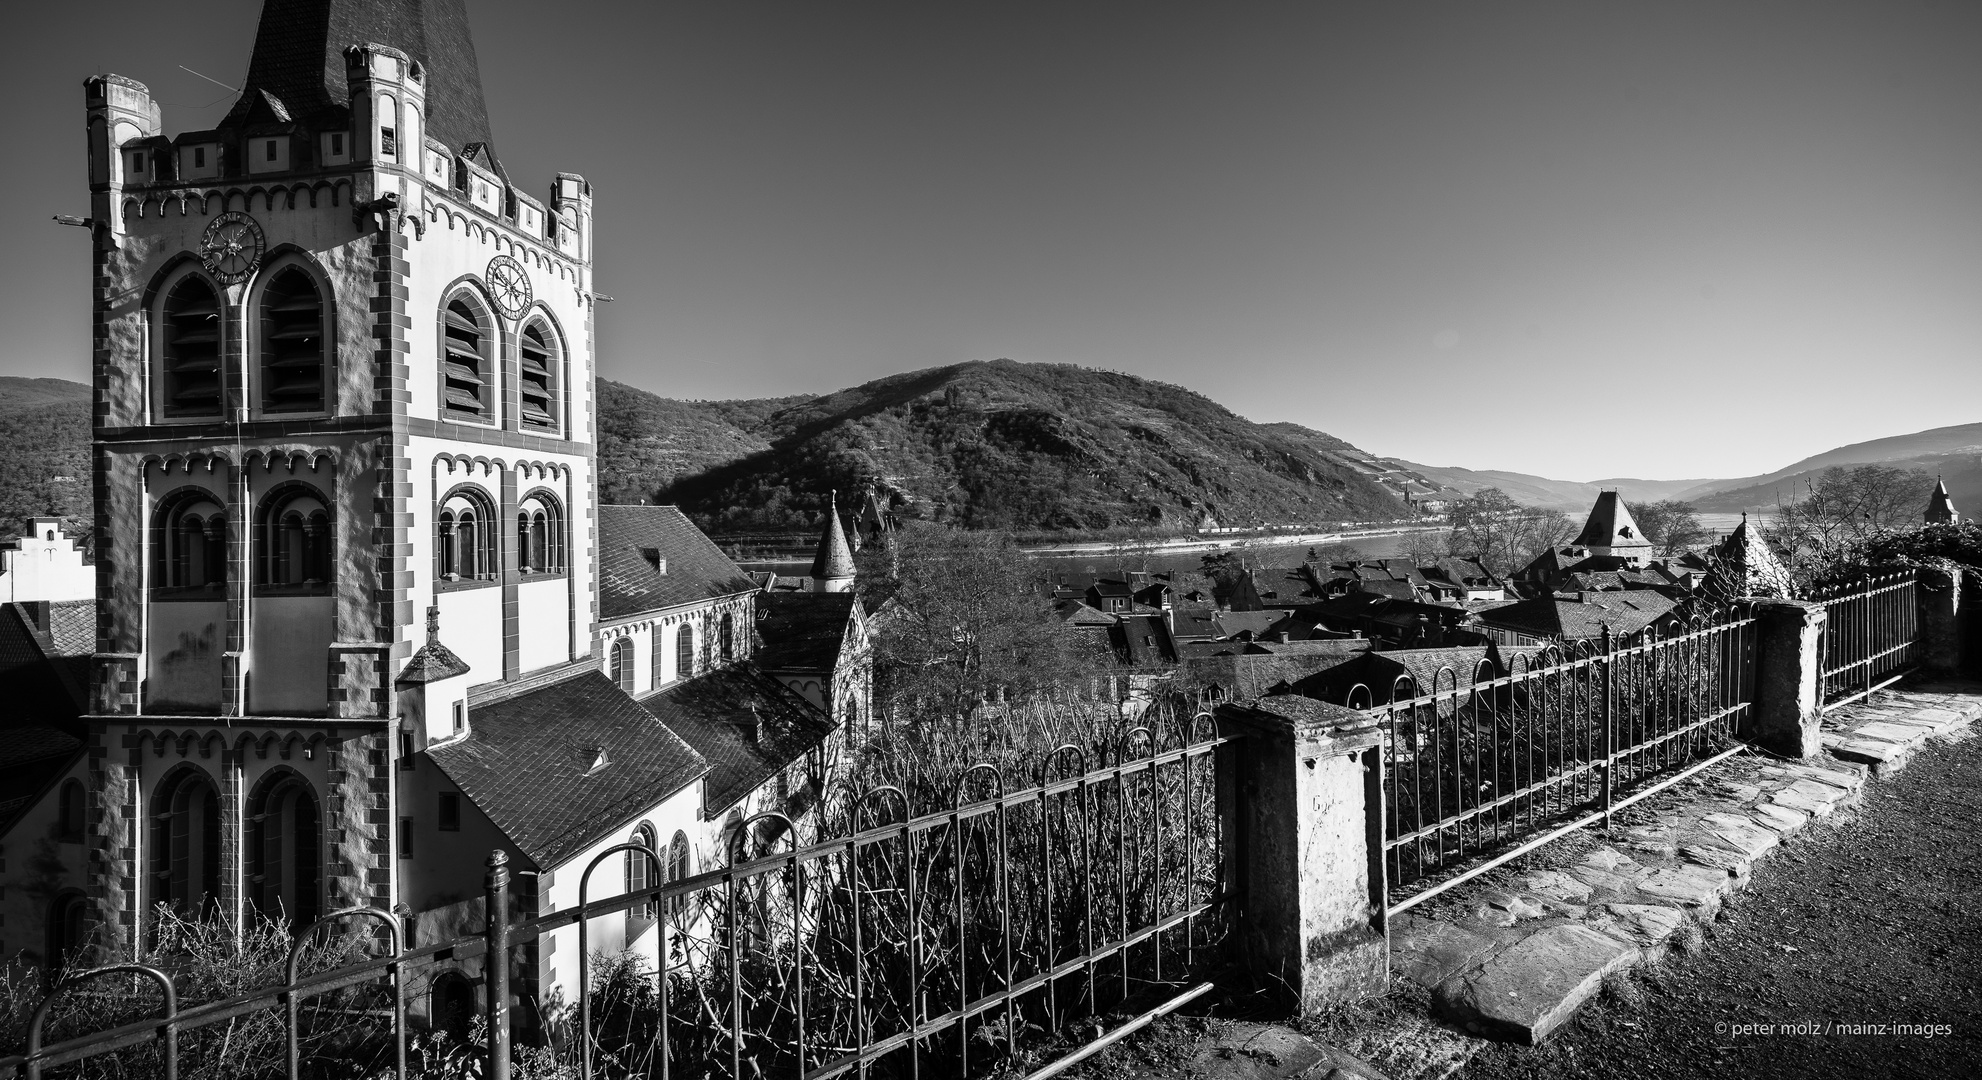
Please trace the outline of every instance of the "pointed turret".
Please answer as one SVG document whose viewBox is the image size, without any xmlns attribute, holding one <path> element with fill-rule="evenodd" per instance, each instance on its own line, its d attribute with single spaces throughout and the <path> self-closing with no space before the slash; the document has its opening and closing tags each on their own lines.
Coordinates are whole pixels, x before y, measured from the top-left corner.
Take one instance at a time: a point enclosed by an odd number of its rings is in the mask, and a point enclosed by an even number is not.
<svg viewBox="0 0 1982 1080">
<path fill-rule="evenodd" d="M 1573 546 L 1587 548 L 1594 555 L 1607 555 L 1625 558 L 1640 565 L 1652 555 L 1652 544 L 1643 537 L 1629 511 L 1615 490 L 1603 490 L 1600 494 L 1579 536 L 1572 542 Z"/>
<path fill-rule="evenodd" d="M 1710 553 L 1710 569 L 1701 589 L 1705 594 L 1723 602 L 1749 597 L 1795 598 L 1793 579 L 1781 561 L 1750 523 L 1744 511 L 1741 523 Z"/>
<path fill-rule="evenodd" d="M 845 592 L 853 586 L 855 575 L 855 563 L 837 510 L 835 490 L 829 497 L 825 530 L 821 537 L 811 570 L 814 591 L 828 593 Z"/>
<path fill-rule="evenodd" d="M 1930 524 L 1956 524 L 1960 522 L 1961 516 L 1952 505 L 1951 498 L 1943 480 L 1937 478 L 1937 485 L 1923 514 L 1923 521 Z"/>
</svg>

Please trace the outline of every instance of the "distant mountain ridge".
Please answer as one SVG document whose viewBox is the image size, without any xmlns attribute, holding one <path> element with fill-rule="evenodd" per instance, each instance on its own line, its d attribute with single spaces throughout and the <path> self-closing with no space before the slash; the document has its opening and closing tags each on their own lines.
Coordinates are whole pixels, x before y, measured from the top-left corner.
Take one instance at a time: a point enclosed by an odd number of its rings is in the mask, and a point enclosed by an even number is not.
<svg viewBox="0 0 1982 1080">
<path fill-rule="evenodd" d="M 1346 460 L 1362 452 L 1318 431 L 1254 424 L 1198 393 L 1128 375 L 1069 366 L 980 360 L 891 376 L 773 411 L 750 433 L 768 440 L 768 447 L 700 474 L 684 476 L 654 495 L 676 503 L 718 532 L 779 532 L 812 526 L 830 489 L 850 493 L 872 487 L 886 493 L 909 514 L 973 527 L 1077 531 L 1140 525 L 1189 528 L 1205 517 L 1228 523 L 1390 519 L 1410 512 L 1395 492 Z"/>
</svg>

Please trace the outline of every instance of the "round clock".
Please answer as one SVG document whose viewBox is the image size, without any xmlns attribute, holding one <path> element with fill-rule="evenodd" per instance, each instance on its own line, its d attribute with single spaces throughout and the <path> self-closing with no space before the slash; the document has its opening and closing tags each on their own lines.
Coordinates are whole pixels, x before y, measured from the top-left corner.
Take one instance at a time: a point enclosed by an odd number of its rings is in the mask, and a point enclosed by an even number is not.
<svg viewBox="0 0 1982 1080">
<path fill-rule="evenodd" d="M 259 224 L 245 212 L 229 211 L 215 218 L 207 227 L 201 240 L 201 258 L 206 269 L 223 283 L 234 284 L 246 280 L 254 271 L 265 249 L 265 236 Z"/>
<path fill-rule="evenodd" d="M 517 317 L 532 303 L 532 288 L 526 270 L 513 258 L 499 255 L 492 259 L 487 270 L 487 278 L 497 304 L 510 317 Z"/>
</svg>

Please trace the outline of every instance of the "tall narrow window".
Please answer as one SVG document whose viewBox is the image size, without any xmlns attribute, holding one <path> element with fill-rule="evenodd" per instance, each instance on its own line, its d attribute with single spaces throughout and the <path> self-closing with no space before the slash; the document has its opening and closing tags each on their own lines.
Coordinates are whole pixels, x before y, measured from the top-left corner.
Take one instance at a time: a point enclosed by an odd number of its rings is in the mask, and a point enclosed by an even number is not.
<svg viewBox="0 0 1982 1080">
<path fill-rule="evenodd" d="M 552 332 L 542 322 L 534 322 L 524 328 L 520 340 L 520 409 L 522 425 L 526 428 L 555 430 L 558 426 L 556 402 L 557 377 L 557 358 Z"/>
<path fill-rule="evenodd" d="M 150 856 L 154 899 L 190 919 L 204 916 L 210 902 L 218 899 L 220 874 L 219 797 L 210 779 L 193 768 L 176 772 L 158 790 L 152 802 Z"/>
<path fill-rule="evenodd" d="M 671 884 L 684 880 L 691 875 L 692 870 L 688 840 L 685 832 L 678 830 L 671 839 L 667 856 L 667 882 Z M 672 898 L 669 905 L 670 915 L 677 915 L 685 909 L 686 895 Z"/>
<path fill-rule="evenodd" d="M 489 332 L 490 320 L 466 294 L 460 294 L 450 301 L 443 312 L 442 401 L 441 416 L 450 420 L 485 423 L 491 418 Z"/>
<path fill-rule="evenodd" d="M 650 688 L 658 689 L 664 683 L 665 660 L 668 649 L 668 637 L 658 625 L 653 631 L 651 639 L 650 674 Z"/>
<path fill-rule="evenodd" d="M 322 297 L 312 276 L 293 265 L 278 272 L 263 292 L 261 328 L 261 395 L 265 412 L 299 412 L 322 411 L 325 401 L 325 341 Z"/>
<path fill-rule="evenodd" d="M 221 324 L 218 295 L 204 279 L 188 275 L 171 288 L 163 307 L 161 333 L 161 405 L 165 417 L 218 417 L 222 411 L 220 346 Z"/>
<path fill-rule="evenodd" d="M 678 679 L 692 678 L 695 673 L 695 646 L 692 628 L 684 623 L 679 629 L 676 640 L 676 670 Z"/>
<path fill-rule="evenodd" d="M 321 908 L 321 818 L 317 800 L 309 783 L 295 773 L 277 772 L 266 775 L 247 799 L 246 867 L 249 900 L 265 915 L 305 927 L 316 919 Z"/>
<path fill-rule="evenodd" d="M 633 894 L 656 888 L 660 884 L 658 870 L 657 834 L 650 824 L 642 822 L 635 831 L 631 842 L 641 845 L 646 850 L 630 849 L 625 852 L 626 893 Z M 657 916 L 657 905 L 650 900 L 628 908 L 627 938 L 629 943 L 653 923 Z"/>
<path fill-rule="evenodd" d="M 736 646 L 734 616 L 726 614 L 720 617 L 719 630 L 719 660 L 726 662 L 734 659 Z"/>
<path fill-rule="evenodd" d="M 634 691 L 634 668 L 631 644 L 630 639 L 622 637 L 615 640 L 611 647 L 609 658 L 609 676 L 624 691 L 630 694 Z"/>
</svg>

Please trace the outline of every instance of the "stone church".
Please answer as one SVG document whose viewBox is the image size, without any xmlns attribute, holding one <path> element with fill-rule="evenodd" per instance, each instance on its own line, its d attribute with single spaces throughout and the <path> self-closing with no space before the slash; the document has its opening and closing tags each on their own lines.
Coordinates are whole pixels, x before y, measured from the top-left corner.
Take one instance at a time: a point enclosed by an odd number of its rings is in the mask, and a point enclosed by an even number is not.
<svg viewBox="0 0 1982 1080">
<path fill-rule="evenodd" d="M 216 129 L 169 134 L 144 84 L 109 73 L 85 82 L 92 269 L 95 524 L 93 603 L 0 607 L 0 658 L 23 693 L 0 732 L 0 957 L 40 962 L 131 955 L 159 907 L 232 922 L 256 911 L 300 925 L 348 906 L 400 911 L 419 940 L 478 928 L 485 857 L 505 850 L 526 912 L 575 904 L 583 868 L 604 848 L 637 841 L 659 852 L 668 879 L 722 864 L 758 819 L 802 831 L 851 730 L 864 726 L 870 690 L 864 616 L 841 575 L 800 596 L 771 596 L 672 507 L 597 505 L 592 188 L 582 176 L 560 172 L 538 198 L 511 181 L 493 139 L 463 0 L 266 0 L 242 96 Z M 575 989 L 575 929 L 518 950 L 521 992 L 547 1001 Z M 422 1011 L 467 1008 L 474 973 L 440 965 L 421 974 Z M 593 928 L 593 948 L 657 950 L 652 914 Z M 646 860 L 611 858 L 593 872 L 590 896 L 656 883 Z M 829 513 L 821 550 L 846 544 Z"/>
</svg>

